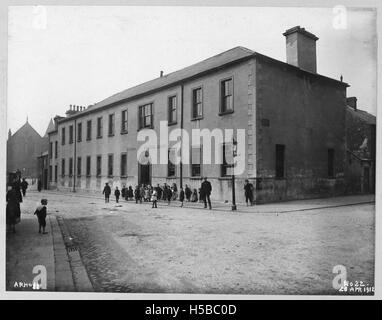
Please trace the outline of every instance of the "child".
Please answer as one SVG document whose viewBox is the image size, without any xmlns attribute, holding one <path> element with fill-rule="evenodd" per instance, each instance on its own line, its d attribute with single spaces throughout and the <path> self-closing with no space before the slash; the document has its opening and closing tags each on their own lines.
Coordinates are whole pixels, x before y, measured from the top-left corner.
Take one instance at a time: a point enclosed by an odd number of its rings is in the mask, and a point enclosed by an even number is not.
<svg viewBox="0 0 382 320">
<path fill-rule="evenodd" d="M 45 232 L 46 222 L 47 209 L 46 206 L 48 202 L 47 199 L 42 199 L 41 201 L 41 205 L 38 206 L 34 214 L 37 215 L 39 224 L 39 231 L 37 232 L 41 233 L 41 227 L 43 231 L 42 233 L 45 234 L 47 234 L 47 232 Z"/>
<path fill-rule="evenodd" d="M 185 198 L 185 193 L 182 187 L 181 189 L 180 187 L 179 200 L 181 203 L 181 207 L 183 207 L 183 203 Z"/>
<path fill-rule="evenodd" d="M 119 203 L 120 192 L 118 188 L 117 186 L 114 194 L 116 198 L 116 203 Z"/>
<path fill-rule="evenodd" d="M 157 191 L 155 190 L 153 190 L 151 197 L 152 204 L 152 208 L 157 208 Z"/>
</svg>

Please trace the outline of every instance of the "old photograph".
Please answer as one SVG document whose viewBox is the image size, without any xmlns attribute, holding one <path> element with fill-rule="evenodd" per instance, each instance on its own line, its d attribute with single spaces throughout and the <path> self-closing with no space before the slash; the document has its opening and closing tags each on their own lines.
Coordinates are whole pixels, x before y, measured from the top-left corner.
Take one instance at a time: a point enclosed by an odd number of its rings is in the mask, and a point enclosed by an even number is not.
<svg viewBox="0 0 382 320">
<path fill-rule="evenodd" d="M 377 56 L 377 12 L 375 8 L 338 5 L 329 7 L 157 6 L 38 6 L 8 6 L 6 149 L 6 222 L 2 227 L 6 232 L 6 291 L 153 294 L 374 296 L 375 291 Z"/>
</svg>

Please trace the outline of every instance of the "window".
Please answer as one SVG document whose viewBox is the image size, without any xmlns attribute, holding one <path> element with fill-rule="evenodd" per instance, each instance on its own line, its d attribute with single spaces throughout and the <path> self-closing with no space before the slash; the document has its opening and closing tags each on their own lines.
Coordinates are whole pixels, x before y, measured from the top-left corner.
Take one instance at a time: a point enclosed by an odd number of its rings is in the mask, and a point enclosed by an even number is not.
<svg viewBox="0 0 382 320">
<path fill-rule="evenodd" d="M 169 150 L 168 148 L 168 158 L 167 171 L 168 177 L 176 176 L 175 175 L 175 165 L 173 161 L 174 161 L 175 157 L 175 149 L 170 148 Z"/>
<path fill-rule="evenodd" d="M 65 159 L 62 159 L 61 162 L 61 174 L 64 178 L 65 174 Z"/>
<path fill-rule="evenodd" d="M 275 167 L 276 173 L 276 178 L 284 178 L 285 172 L 284 173 L 285 163 L 285 145 L 276 144 L 276 169 Z"/>
<path fill-rule="evenodd" d="M 121 177 L 126 177 L 127 175 L 127 155 L 126 153 L 122 153 L 121 156 L 121 162 L 120 173 Z"/>
<path fill-rule="evenodd" d="M 102 117 L 98 117 L 97 120 L 97 138 L 102 138 L 103 130 L 103 124 Z"/>
<path fill-rule="evenodd" d="M 109 154 L 108 157 L 108 176 L 111 177 L 113 176 L 113 154 Z"/>
<path fill-rule="evenodd" d="M 58 141 L 55 141 L 55 158 L 59 157 L 58 156 Z"/>
<path fill-rule="evenodd" d="M 62 145 L 65 145 L 65 128 L 62 128 L 61 137 L 62 141 Z"/>
<path fill-rule="evenodd" d="M 92 157 L 88 156 L 86 158 L 86 176 L 88 176 L 88 178 L 91 174 L 91 158 Z"/>
<path fill-rule="evenodd" d="M 230 146 L 232 146 L 225 143 L 222 146 L 222 156 L 221 173 L 221 177 L 228 176 L 228 168 L 232 167 L 232 165 L 227 162 L 227 159 L 232 157 L 227 157 L 228 151 L 229 153 L 231 149 Z"/>
<path fill-rule="evenodd" d="M 77 142 L 81 142 L 82 140 L 82 123 L 78 123 L 77 126 Z"/>
<path fill-rule="evenodd" d="M 58 176 L 58 167 L 56 164 L 55 166 L 54 181 L 57 182 Z"/>
<path fill-rule="evenodd" d="M 109 116 L 108 133 L 109 136 L 113 136 L 114 134 L 114 126 L 115 118 L 114 114 L 110 114 Z"/>
<path fill-rule="evenodd" d="M 49 181 L 52 182 L 53 180 L 53 168 L 50 164 L 49 169 Z"/>
<path fill-rule="evenodd" d="M 328 149 L 328 177 L 333 178 L 334 176 L 334 149 Z"/>
<path fill-rule="evenodd" d="M 82 173 L 82 161 L 81 157 L 78 157 L 77 160 L 77 176 L 79 176 L 80 177 Z"/>
<path fill-rule="evenodd" d="M 127 110 L 123 110 L 121 114 L 121 133 L 127 133 L 128 129 L 128 115 Z"/>
<path fill-rule="evenodd" d="M 232 78 L 220 82 L 220 94 L 221 98 L 220 111 L 221 114 L 233 112 L 233 82 Z"/>
<path fill-rule="evenodd" d="M 52 159 L 53 151 L 53 142 L 50 142 L 49 145 L 49 159 Z"/>
<path fill-rule="evenodd" d="M 69 128 L 69 144 L 72 144 L 73 142 L 73 125 L 70 125 Z"/>
<path fill-rule="evenodd" d="M 102 166 L 102 157 L 100 154 L 98 157 L 97 155 L 96 162 L 96 173 L 97 177 L 100 177 L 102 172 L 101 170 Z"/>
<path fill-rule="evenodd" d="M 73 174 L 73 158 L 69 158 L 69 176 L 71 177 Z"/>
<path fill-rule="evenodd" d="M 168 98 L 168 124 L 176 124 L 177 120 L 177 98 L 176 96 L 172 96 Z"/>
<path fill-rule="evenodd" d="M 92 120 L 88 120 L 87 123 L 87 133 L 86 140 L 89 141 L 91 140 L 92 132 Z"/>
<path fill-rule="evenodd" d="M 194 177 L 200 177 L 201 175 L 201 171 L 202 155 L 201 148 L 203 147 L 199 146 L 201 147 L 192 147 L 191 152 L 191 176 Z"/>
<path fill-rule="evenodd" d="M 153 121 L 152 110 L 152 103 L 141 106 L 139 106 L 139 129 L 146 128 L 152 128 Z"/>
<path fill-rule="evenodd" d="M 203 114 L 202 105 L 202 88 L 197 88 L 192 91 L 192 119 L 198 119 L 202 118 Z"/>
</svg>

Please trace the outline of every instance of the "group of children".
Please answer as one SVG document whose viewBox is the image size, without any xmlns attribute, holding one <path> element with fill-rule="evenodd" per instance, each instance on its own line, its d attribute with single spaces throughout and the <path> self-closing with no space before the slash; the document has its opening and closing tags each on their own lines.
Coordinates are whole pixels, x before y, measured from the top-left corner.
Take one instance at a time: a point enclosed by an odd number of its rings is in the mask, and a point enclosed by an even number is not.
<svg viewBox="0 0 382 320">
<path fill-rule="evenodd" d="M 165 183 L 161 187 L 158 183 L 156 187 L 149 185 L 137 185 L 133 191 L 132 185 L 127 188 L 124 184 L 120 191 L 116 186 L 114 193 L 115 198 L 117 203 L 119 203 L 119 198 L 121 197 L 127 201 L 131 200 L 135 200 L 136 203 L 148 202 L 152 202 L 152 208 L 157 208 L 157 202 L 161 200 L 169 203 L 178 199 L 181 203 L 182 208 L 184 201 L 195 202 L 202 201 L 200 194 L 200 189 L 198 196 L 198 191 L 195 189 L 192 191 L 186 184 L 184 189 L 179 187 L 179 192 L 176 183 L 174 183 L 170 186 Z M 103 192 L 105 196 L 105 203 L 108 203 L 110 200 L 110 195 L 112 191 L 108 183 L 106 183 Z"/>
</svg>

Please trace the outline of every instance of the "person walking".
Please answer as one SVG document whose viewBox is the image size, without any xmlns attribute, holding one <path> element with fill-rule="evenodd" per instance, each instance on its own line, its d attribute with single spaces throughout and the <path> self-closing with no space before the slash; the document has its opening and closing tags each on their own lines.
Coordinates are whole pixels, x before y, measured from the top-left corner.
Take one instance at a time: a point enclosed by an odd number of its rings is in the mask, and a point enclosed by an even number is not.
<svg viewBox="0 0 382 320">
<path fill-rule="evenodd" d="M 176 183 L 173 183 L 171 188 L 172 194 L 172 200 L 176 200 L 178 195 L 178 189 Z"/>
<path fill-rule="evenodd" d="M 189 188 L 187 184 L 185 186 L 184 193 L 185 191 L 185 196 L 187 201 L 190 202 L 192 193 L 191 189 Z"/>
<path fill-rule="evenodd" d="M 103 190 L 103 194 L 105 195 L 105 203 L 109 203 L 109 198 L 111 193 L 111 189 L 108 183 L 105 183 L 105 186 Z"/>
<path fill-rule="evenodd" d="M 26 178 L 23 178 L 21 184 L 21 188 L 23 197 L 27 196 L 26 195 L 26 191 L 28 187 L 28 182 L 24 179 Z"/>
<path fill-rule="evenodd" d="M 185 193 L 182 187 L 180 189 L 179 196 L 179 200 L 181 203 L 181 207 L 183 207 L 183 205 L 185 197 Z"/>
<path fill-rule="evenodd" d="M 116 199 L 116 203 L 119 203 L 119 198 L 121 193 L 119 189 L 118 188 L 117 186 L 116 189 L 114 193 Z"/>
<path fill-rule="evenodd" d="M 207 179 L 207 177 L 205 177 L 204 180 L 201 185 L 201 196 L 203 196 L 204 208 L 207 208 L 207 201 L 210 210 L 212 209 L 210 197 L 212 191 L 212 187 L 211 184 Z"/>
<path fill-rule="evenodd" d="M 134 194 L 136 203 L 137 205 L 139 200 L 141 203 L 140 193 L 140 189 L 138 185 L 137 185 L 134 191 Z"/>
<path fill-rule="evenodd" d="M 42 186 L 42 184 L 41 179 L 38 179 L 37 186 L 38 192 L 41 192 Z"/>
<path fill-rule="evenodd" d="M 253 204 L 253 188 L 254 190 L 253 184 L 249 183 L 249 180 L 247 179 L 245 180 L 244 189 L 246 205 L 248 206 L 248 201 L 252 207 Z"/>
</svg>

